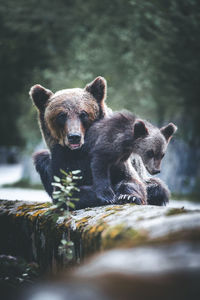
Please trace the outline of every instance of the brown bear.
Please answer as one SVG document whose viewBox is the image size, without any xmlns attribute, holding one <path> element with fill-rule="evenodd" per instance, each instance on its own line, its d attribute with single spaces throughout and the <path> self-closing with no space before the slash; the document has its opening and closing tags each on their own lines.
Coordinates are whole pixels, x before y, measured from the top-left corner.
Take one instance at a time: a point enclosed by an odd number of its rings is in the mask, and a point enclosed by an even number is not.
<svg viewBox="0 0 200 300">
<path fill-rule="evenodd" d="M 76 170 L 81 170 L 82 179 L 78 183 L 79 187 L 83 185 L 88 186 L 92 185 L 92 179 L 88 154 L 83 147 L 84 143 L 84 138 L 87 131 L 91 124 L 103 118 L 111 113 L 111 110 L 107 107 L 105 103 L 107 88 L 106 80 L 102 77 L 98 77 L 82 89 L 78 88 L 62 90 L 54 93 L 38 84 L 33 86 L 30 91 L 30 95 L 34 103 L 38 110 L 39 118 L 39 123 L 42 134 L 50 151 L 46 150 L 40 151 L 34 154 L 34 161 L 36 168 L 40 175 L 43 184 L 48 194 L 52 196 L 53 189 L 52 184 L 54 175 L 61 176 L 60 169 L 67 171 Z M 79 201 L 76 208 L 80 208 L 88 206 L 96 206 L 90 202 L 90 198 L 85 199 L 85 193 L 88 193 L 86 188 L 81 191 L 84 201 Z M 92 194 L 91 201 L 96 196 Z"/>
<path fill-rule="evenodd" d="M 49 149 L 51 150 L 55 144 L 59 143 L 60 145 L 69 147 L 72 150 L 81 148 L 82 144 L 84 144 L 84 137 L 85 133 L 92 123 L 100 119 L 109 114 L 111 110 L 106 106 L 105 102 L 107 91 L 107 84 L 105 79 L 99 76 L 95 80 L 88 84 L 84 89 L 78 88 L 68 89 L 64 89 L 54 93 L 38 84 L 32 87 L 29 93 L 38 111 L 39 117 L 39 123 L 41 130 L 43 136 Z"/>
<path fill-rule="evenodd" d="M 39 115 L 39 121 L 42 133 L 50 150 L 50 154 L 47 150 L 39 152 L 34 155 L 35 166 L 40 175 L 43 185 L 51 197 L 53 189 L 51 184 L 53 180 L 53 175 L 61 176 L 60 169 L 67 171 L 79 169 L 82 173 L 82 180 L 78 182 L 79 187 L 83 185 L 88 186 L 92 185 L 92 176 L 90 166 L 89 152 L 84 145 L 84 141 L 85 135 L 92 124 L 113 113 L 105 104 L 106 94 L 106 81 L 103 77 L 98 77 L 83 89 L 70 89 L 58 91 L 55 94 L 40 85 L 33 86 L 30 91 L 31 98 L 38 109 Z M 150 181 L 142 185 L 138 173 L 137 166 L 135 171 L 132 167 L 132 177 L 139 182 L 135 188 L 140 203 L 145 197 L 147 188 L 150 204 L 162 205 L 168 198 L 168 194 L 167 190 L 162 182 L 153 183 Z M 81 187 L 81 191 L 80 195 L 81 201 L 77 204 L 76 208 L 80 208 L 99 205 L 106 203 L 103 201 L 95 200 L 96 194 L 88 187 Z M 130 194 L 132 194 L 132 183 L 131 185 Z M 101 135 L 101 131 L 97 134 Z"/>
</svg>

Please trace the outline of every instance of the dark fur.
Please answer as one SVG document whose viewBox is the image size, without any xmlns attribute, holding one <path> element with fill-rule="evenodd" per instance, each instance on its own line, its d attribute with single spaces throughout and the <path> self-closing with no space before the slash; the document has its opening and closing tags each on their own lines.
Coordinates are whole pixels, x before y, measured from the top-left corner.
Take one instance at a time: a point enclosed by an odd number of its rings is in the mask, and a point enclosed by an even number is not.
<svg viewBox="0 0 200 300">
<path fill-rule="evenodd" d="M 127 112 L 125 113 L 115 113 L 112 117 L 101 120 L 92 126 L 87 133 L 85 147 L 90 154 L 92 175 L 93 179 L 93 187 L 99 200 L 104 203 L 118 202 L 118 196 L 121 194 L 133 195 L 138 204 L 146 204 L 146 194 L 145 185 L 136 178 L 134 170 L 128 160 L 129 157 L 133 151 L 134 144 L 137 138 L 144 136 L 146 132 L 141 130 L 140 122 L 136 122 L 136 117 Z"/>
<path fill-rule="evenodd" d="M 167 148 L 168 141 L 176 129 L 175 124 L 170 124 L 160 129 L 145 121 L 139 120 L 134 116 L 127 112 L 115 113 L 109 118 L 104 119 L 94 124 L 89 130 L 86 136 L 86 142 L 85 146 L 90 154 L 92 175 L 93 179 L 93 186 L 97 196 L 102 202 L 118 201 L 120 193 L 128 196 L 120 198 L 128 200 L 134 197 L 137 203 L 144 204 L 160 205 L 164 205 L 168 202 L 169 196 L 169 192 L 167 187 L 161 180 L 152 178 L 146 180 L 137 174 L 134 169 L 129 158 L 133 152 L 142 156 L 142 162 L 152 174 L 160 168 L 161 161 Z M 150 151 L 154 151 L 152 158 L 147 156 Z M 168 136 L 163 134 L 163 130 L 168 132 Z M 147 191 L 147 200 L 146 197 L 146 189 Z"/>
<path fill-rule="evenodd" d="M 74 170 L 81 170 L 82 179 L 77 182 L 80 192 L 77 192 L 72 196 L 80 198 L 80 200 L 74 204 L 76 204 L 76 209 L 79 209 L 87 207 L 92 207 L 99 206 L 105 204 L 98 200 L 95 193 L 91 188 L 92 184 L 92 176 L 90 166 L 89 156 L 87 152 L 83 149 L 73 151 L 69 149 L 58 144 L 53 147 L 51 154 L 51 159 L 50 157 L 50 153 L 46 150 L 35 153 L 33 157 L 35 166 L 40 175 L 42 182 L 47 193 L 52 197 L 53 189 L 51 184 L 53 181 L 53 176 L 63 177 L 60 171 L 61 168 L 67 172 Z"/>
<path fill-rule="evenodd" d="M 164 182 L 157 178 L 151 178 L 146 182 L 147 188 L 147 193 L 148 197 L 147 200 L 148 204 L 152 205 L 161 206 L 165 206 L 169 201 L 170 193 L 168 188 Z"/>
<path fill-rule="evenodd" d="M 78 182 L 81 192 L 77 195 L 80 199 L 76 206 L 76 209 L 91 206 L 95 206 L 116 203 L 131 202 L 130 195 L 135 197 L 133 202 L 139 204 L 146 204 L 146 186 L 148 195 L 148 204 L 157 205 L 164 205 L 168 200 L 169 194 L 167 189 L 163 183 L 157 179 L 149 179 L 145 186 L 143 181 L 135 178 L 136 173 L 132 165 L 128 159 L 132 152 L 137 139 L 145 136 L 148 132 L 141 129 L 141 121 L 137 123 L 134 116 L 129 113 L 116 113 L 110 118 L 101 120 L 93 125 L 86 134 L 86 140 L 85 144 L 81 149 L 72 151 L 68 147 L 64 147 L 58 144 L 54 145 L 51 155 L 51 160 L 48 159 L 48 153 L 35 155 L 36 168 L 39 172 L 46 190 L 52 197 L 52 188 L 48 181 L 55 175 L 61 177 L 60 168 L 66 171 L 77 170 L 81 170 L 83 178 Z M 127 195 L 126 199 L 119 199 L 120 194 Z M 93 189 L 90 187 L 93 182 Z"/>
<path fill-rule="evenodd" d="M 36 170 L 40 175 L 41 180 L 46 191 L 49 195 L 51 198 L 53 190 L 53 186 L 51 184 L 53 180 L 52 166 L 51 161 L 50 152 L 47 150 L 43 150 L 36 152 L 33 156 L 33 160 Z"/>
<path fill-rule="evenodd" d="M 141 204 L 146 202 L 146 192 L 144 184 L 135 179 L 134 168 L 130 169 L 130 165 L 126 162 L 131 153 L 134 140 L 133 130 L 131 129 L 130 124 L 133 126 L 136 118 L 132 115 L 127 113 L 125 114 L 115 114 L 111 119 L 105 119 L 91 127 L 86 135 L 86 141 L 84 145 L 81 149 L 72 151 L 68 147 L 64 147 L 58 144 L 54 145 L 51 152 L 51 160 L 47 152 L 37 153 L 34 157 L 36 168 L 40 175 L 45 188 L 49 195 L 52 196 L 52 186 L 48 183 L 52 181 L 53 175 L 61 177 L 60 168 L 67 172 L 73 170 L 81 170 L 82 179 L 77 183 L 81 190 L 78 196 L 80 200 L 76 205 L 76 209 L 90 206 L 94 206 L 124 202 L 117 199 L 120 194 L 135 195 L 134 202 Z M 97 143 L 99 147 L 93 147 L 99 135 L 104 141 Z M 111 180 L 106 176 L 108 172 L 108 165 L 111 165 Z M 95 193 L 91 187 L 93 182 L 98 182 L 95 188 Z M 120 139 L 116 140 L 117 133 L 123 133 Z M 94 170 L 93 174 L 94 178 L 92 179 L 91 169 Z M 110 148 L 114 146 L 115 152 Z M 90 159 L 91 161 L 91 168 L 90 167 Z M 92 149 L 95 151 L 88 151 Z"/>
<path fill-rule="evenodd" d="M 104 102 L 106 97 L 106 83 L 105 79 L 101 77 L 97 77 L 94 81 L 86 85 L 85 89 L 73 89 L 60 91 L 54 94 L 50 91 L 38 85 L 32 86 L 30 93 L 32 99 L 38 110 L 39 116 L 39 122 L 41 129 L 41 131 L 47 144 L 50 149 L 50 153 L 46 150 L 35 153 L 33 157 L 35 166 L 40 175 L 44 187 L 48 194 L 52 197 L 53 188 L 51 184 L 55 175 L 61 177 L 60 168 L 66 171 L 79 170 L 81 171 L 82 179 L 78 182 L 78 186 L 81 187 L 81 191 L 78 196 L 81 200 L 76 205 L 76 209 L 91 206 L 97 206 L 102 203 L 95 198 L 95 194 L 88 186 L 92 186 L 92 180 L 89 157 L 83 146 L 76 150 L 71 150 L 65 143 L 65 138 L 69 132 L 69 127 L 67 122 L 71 120 L 72 126 L 77 126 L 77 123 L 84 143 L 84 138 L 88 129 L 93 123 L 110 113 Z M 86 111 L 88 115 L 87 119 L 81 116 L 82 111 Z M 66 114 L 67 118 L 64 120 L 62 114 Z"/>
<path fill-rule="evenodd" d="M 39 111 L 39 117 L 41 130 L 52 154 L 50 155 L 48 151 L 39 152 L 34 155 L 34 160 L 36 168 L 40 175 L 43 184 L 50 197 L 53 191 L 51 184 L 54 175 L 61 176 L 60 169 L 67 171 L 76 170 L 81 170 L 83 179 L 78 182 L 81 192 L 77 195 L 80 199 L 76 206 L 76 209 L 91 206 L 96 206 L 117 201 L 119 203 L 127 199 L 118 200 L 121 194 L 128 195 L 130 201 L 130 195 L 135 195 L 134 203 L 141 204 L 146 202 L 146 188 L 145 183 L 138 179 L 137 173 L 127 160 L 132 151 L 133 140 L 147 133 L 141 121 L 135 125 L 134 139 L 133 133 L 130 129 L 135 121 L 135 117 L 130 114 L 116 114 L 111 118 L 96 123 L 91 129 L 91 133 L 86 134 L 92 124 L 109 114 L 109 110 L 105 105 L 104 101 L 106 96 L 106 84 L 104 79 L 98 77 L 91 83 L 87 85 L 83 91 L 65 90 L 61 93 L 54 94 L 50 91 L 38 85 L 32 88 L 30 93 L 33 100 Z M 80 128 L 83 136 L 87 135 L 87 143 L 77 150 L 72 150 L 64 144 L 64 140 L 68 127 L 64 128 L 66 121 L 63 117 L 58 121 L 58 117 L 60 113 L 67 112 L 75 121 L 81 124 Z M 147 183 L 148 201 L 149 204 L 161 205 L 165 203 L 168 196 L 164 184 L 158 181 L 157 184 Z M 91 185 L 93 184 L 90 166 L 90 161 L 89 152 L 92 157 L 91 164 L 94 178 L 94 182 L 98 182 L 95 187 L 96 195 L 92 190 Z M 89 116 L 87 122 L 81 119 L 80 113 L 85 108 Z M 89 151 L 97 141 L 97 137 L 101 137 L 101 141 L 95 151 L 91 152 Z M 170 133 L 168 129 L 163 128 L 166 134 Z M 116 138 L 117 134 L 121 134 L 121 139 Z M 80 92 L 82 96 L 80 100 Z M 112 145 L 111 149 L 108 145 Z M 107 172 L 108 168 L 110 173 Z"/>
</svg>

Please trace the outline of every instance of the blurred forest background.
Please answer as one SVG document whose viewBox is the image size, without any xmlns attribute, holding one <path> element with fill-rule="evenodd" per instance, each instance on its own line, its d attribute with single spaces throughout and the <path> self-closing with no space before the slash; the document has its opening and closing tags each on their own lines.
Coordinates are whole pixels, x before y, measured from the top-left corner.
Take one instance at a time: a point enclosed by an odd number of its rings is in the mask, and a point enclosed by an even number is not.
<svg viewBox="0 0 200 300">
<path fill-rule="evenodd" d="M 0 95 L 0 147 L 16 146 L 30 154 L 42 138 L 38 128 L 36 112 L 28 96 L 29 88 L 37 82 L 54 91 L 64 88 L 83 87 L 94 78 L 99 75 L 104 76 L 108 83 L 108 93 L 107 104 L 115 110 L 126 108 L 160 126 L 170 121 L 175 122 L 179 128 L 176 138 L 170 146 L 169 153 L 163 165 L 163 177 L 168 183 L 174 192 L 181 193 L 199 194 L 200 172 L 200 137 L 199 133 L 200 125 L 200 6 L 199 0 L 110 0 L 58 0 L 50 2 L 46 0 L 0 0 L 0 80 L 1 84 Z"/>
</svg>

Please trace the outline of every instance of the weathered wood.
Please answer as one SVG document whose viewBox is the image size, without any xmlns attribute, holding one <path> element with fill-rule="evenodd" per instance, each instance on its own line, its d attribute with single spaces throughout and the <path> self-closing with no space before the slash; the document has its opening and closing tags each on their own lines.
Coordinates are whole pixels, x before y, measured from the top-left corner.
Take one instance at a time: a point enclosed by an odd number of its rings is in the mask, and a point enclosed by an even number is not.
<svg viewBox="0 0 200 300">
<path fill-rule="evenodd" d="M 74 263 L 81 261 L 91 254 L 104 250 L 119 247 L 131 247 L 147 245 L 159 245 L 168 244 L 179 241 L 185 241 L 200 242 L 200 210 L 186 210 L 183 208 L 177 208 L 146 206 L 140 206 L 128 204 L 121 206 L 116 205 L 93 208 L 89 208 L 73 212 L 73 220 L 70 227 L 71 233 L 71 238 L 74 243 Z M 23 257 L 29 261 L 33 260 L 39 263 L 42 270 L 47 270 L 52 269 L 56 270 L 62 267 L 63 262 L 58 253 L 58 247 L 62 238 L 66 237 L 68 226 L 61 217 L 55 222 L 52 216 L 49 217 L 44 214 L 50 209 L 50 203 L 34 203 L 18 201 L 2 201 L 0 203 L 0 249 L 1 253 L 14 255 Z"/>
</svg>

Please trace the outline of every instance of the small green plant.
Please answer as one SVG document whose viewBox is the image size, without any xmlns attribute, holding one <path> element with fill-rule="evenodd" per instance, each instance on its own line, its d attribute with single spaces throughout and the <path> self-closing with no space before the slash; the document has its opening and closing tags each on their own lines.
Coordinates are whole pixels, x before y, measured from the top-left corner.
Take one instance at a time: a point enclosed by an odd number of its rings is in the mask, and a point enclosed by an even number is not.
<svg viewBox="0 0 200 300">
<path fill-rule="evenodd" d="M 78 175 L 81 171 L 77 170 L 66 173 L 64 170 L 60 170 L 64 176 L 61 178 L 54 176 L 54 181 L 52 184 L 54 188 L 53 195 L 53 199 L 57 202 L 51 207 L 53 210 L 53 214 L 52 211 L 46 213 L 52 215 L 54 221 L 57 222 L 58 218 L 62 217 L 64 222 L 69 225 L 68 226 L 67 234 L 62 237 L 61 242 L 58 248 L 59 254 L 63 257 L 64 265 L 68 263 L 73 257 L 73 250 L 74 244 L 71 240 L 70 233 L 70 225 L 72 221 L 73 216 L 69 210 L 75 208 L 74 202 L 80 200 L 73 196 L 74 192 L 80 191 L 76 186 L 76 181 L 82 178 Z"/>
<path fill-rule="evenodd" d="M 63 207 L 66 207 L 67 209 L 64 214 L 66 216 L 70 214 L 69 211 L 70 208 L 74 209 L 75 207 L 74 201 L 79 201 L 79 199 L 73 197 L 73 193 L 76 191 L 80 191 L 79 190 L 76 186 L 76 185 L 75 181 L 81 179 L 81 177 L 77 175 L 81 172 L 78 170 L 72 171 L 68 173 L 67 174 L 64 170 L 60 170 L 64 177 L 62 178 L 55 176 L 54 177 L 55 182 L 51 183 L 54 187 L 53 195 L 53 199 L 57 201 L 56 206 L 62 212 L 64 211 Z"/>
</svg>

